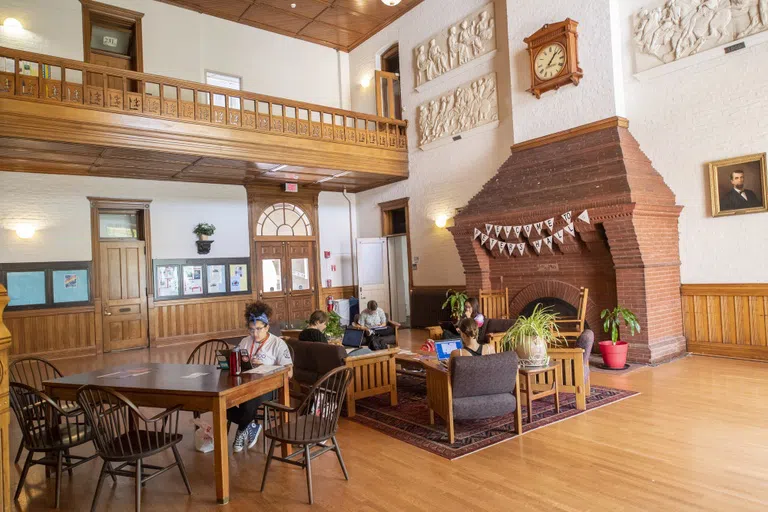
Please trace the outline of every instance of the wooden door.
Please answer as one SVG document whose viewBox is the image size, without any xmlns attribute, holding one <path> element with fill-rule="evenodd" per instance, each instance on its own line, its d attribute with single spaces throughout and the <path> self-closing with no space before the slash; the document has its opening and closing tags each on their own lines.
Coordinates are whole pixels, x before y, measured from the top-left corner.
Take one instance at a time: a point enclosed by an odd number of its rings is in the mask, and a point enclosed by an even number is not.
<svg viewBox="0 0 768 512">
<path fill-rule="evenodd" d="M 357 262 L 361 311 L 366 307 L 368 301 L 375 300 L 380 307 L 386 310 L 390 305 L 389 276 L 387 242 L 387 238 L 362 238 L 357 240 Z"/>
<path fill-rule="evenodd" d="M 102 53 L 98 53 L 92 50 L 90 56 L 90 63 L 103 66 L 110 67 L 122 70 L 133 70 L 131 58 L 118 55 L 113 56 Z M 107 87 L 111 89 L 123 90 L 123 79 L 120 77 L 107 75 L 108 82 Z M 94 86 L 103 87 L 103 75 L 98 73 L 88 72 L 88 83 Z M 129 79 L 129 83 L 136 82 Z M 134 89 L 130 92 L 136 92 Z"/>
<path fill-rule="evenodd" d="M 313 242 L 288 242 L 285 261 L 287 272 L 288 315 L 291 320 L 298 319 L 307 319 L 316 308 L 315 277 Z"/>
<path fill-rule="evenodd" d="M 105 352 L 135 348 L 148 347 L 148 307 L 146 289 L 146 258 L 144 241 L 100 242 L 100 279 L 101 283 L 103 338 Z"/>
<path fill-rule="evenodd" d="M 288 321 L 287 300 L 285 276 L 286 269 L 285 264 L 285 242 L 260 242 L 256 244 L 257 262 L 257 282 L 259 298 L 270 305 L 273 309 L 273 322 Z"/>
</svg>

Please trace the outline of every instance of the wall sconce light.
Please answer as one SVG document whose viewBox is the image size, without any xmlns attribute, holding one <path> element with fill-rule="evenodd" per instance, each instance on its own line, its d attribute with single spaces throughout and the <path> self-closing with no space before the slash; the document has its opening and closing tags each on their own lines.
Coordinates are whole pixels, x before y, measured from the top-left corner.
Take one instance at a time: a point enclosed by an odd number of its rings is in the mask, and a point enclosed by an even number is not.
<svg viewBox="0 0 768 512">
<path fill-rule="evenodd" d="M 4 30 L 11 34 L 15 33 L 19 33 L 23 31 L 23 27 L 20 21 L 14 18 L 9 17 L 4 20 L 3 25 Z"/>
<path fill-rule="evenodd" d="M 435 221 L 435 225 L 439 228 L 445 228 L 447 224 L 448 218 L 446 215 L 441 215 L 437 217 Z"/>
<path fill-rule="evenodd" d="M 360 85 L 364 88 L 366 88 L 370 86 L 371 80 L 372 80 L 370 75 L 366 75 L 362 77 L 360 81 Z"/>
<path fill-rule="evenodd" d="M 36 230 L 34 226 L 29 224 L 20 224 L 15 229 L 17 236 L 22 239 L 28 239 L 34 236 Z"/>
</svg>

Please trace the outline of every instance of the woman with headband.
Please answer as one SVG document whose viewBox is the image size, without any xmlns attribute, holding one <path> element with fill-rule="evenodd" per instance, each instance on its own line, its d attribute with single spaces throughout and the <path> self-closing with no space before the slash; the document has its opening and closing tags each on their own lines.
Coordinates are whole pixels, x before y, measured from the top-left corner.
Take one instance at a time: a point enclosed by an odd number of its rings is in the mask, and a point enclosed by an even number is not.
<svg viewBox="0 0 768 512">
<path fill-rule="evenodd" d="M 269 320 L 272 314 L 272 308 L 264 302 L 259 301 L 246 305 L 245 318 L 251 335 L 242 339 L 236 348 L 246 352 L 252 365 L 290 365 L 292 361 L 288 347 L 283 340 L 269 332 Z M 263 403 L 275 399 L 274 391 L 255 398 L 227 410 L 227 419 L 239 425 L 233 446 L 233 452 L 241 452 L 247 444 L 248 450 L 256 444 L 263 427 L 254 421 L 258 407 Z M 293 375 L 291 370 L 289 376 Z"/>
</svg>

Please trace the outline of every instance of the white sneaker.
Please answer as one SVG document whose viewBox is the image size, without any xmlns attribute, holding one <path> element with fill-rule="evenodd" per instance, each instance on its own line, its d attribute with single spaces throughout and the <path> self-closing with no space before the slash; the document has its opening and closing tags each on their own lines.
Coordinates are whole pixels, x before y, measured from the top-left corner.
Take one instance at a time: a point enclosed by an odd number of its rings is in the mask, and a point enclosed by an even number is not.
<svg viewBox="0 0 768 512">
<path fill-rule="evenodd" d="M 241 452 L 244 448 L 246 440 L 248 436 L 248 429 L 238 430 L 233 444 L 233 451 L 236 453 Z"/>
<path fill-rule="evenodd" d="M 262 430 L 262 426 L 259 424 L 254 423 L 256 422 L 251 422 L 248 426 L 246 430 L 247 434 L 248 446 L 248 450 L 254 447 L 257 442 Z"/>
</svg>

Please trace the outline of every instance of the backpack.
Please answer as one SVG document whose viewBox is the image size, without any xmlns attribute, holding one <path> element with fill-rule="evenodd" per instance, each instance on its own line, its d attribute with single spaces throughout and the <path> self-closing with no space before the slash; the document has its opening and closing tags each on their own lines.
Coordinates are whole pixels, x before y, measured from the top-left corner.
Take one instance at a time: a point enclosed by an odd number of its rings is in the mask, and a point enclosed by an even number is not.
<svg viewBox="0 0 768 512">
<path fill-rule="evenodd" d="M 384 350 L 389 349 L 387 344 L 377 333 L 373 333 L 370 338 L 369 344 L 369 348 L 373 351 Z"/>
</svg>

